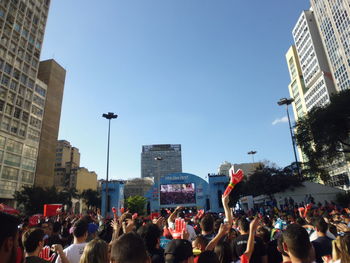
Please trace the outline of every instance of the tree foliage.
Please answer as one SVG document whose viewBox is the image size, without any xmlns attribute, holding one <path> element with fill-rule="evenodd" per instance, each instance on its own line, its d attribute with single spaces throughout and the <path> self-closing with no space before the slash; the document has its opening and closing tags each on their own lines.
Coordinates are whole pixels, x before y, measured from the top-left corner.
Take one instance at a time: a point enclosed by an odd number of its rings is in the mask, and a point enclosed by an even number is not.
<svg viewBox="0 0 350 263">
<path fill-rule="evenodd" d="M 95 207 L 96 208 L 100 208 L 101 206 L 101 196 L 99 192 L 91 189 L 87 189 L 82 192 L 81 196 L 84 202 L 87 206 L 89 208 Z"/>
<path fill-rule="evenodd" d="M 303 179 L 294 174 L 292 170 L 288 168 L 279 168 L 275 166 L 270 166 L 262 164 L 250 175 L 245 177 L 243 181 L 237 185 L 230 195 L 230 206 L 232 206 L 238 201 L 240 197 L 249 195 L 256 196 L 263 195 L 267 195 L 272 199 L 273 194 L 284 191 L 291 187 L 301 186 Z"/>
<path fill-rule="evenodd" d="M 343 159 L 344 155 L 348 158 L 350 151 L 350 143 L 349 139 L 350 129 L 350 89 L 339 93 L 331 97 L 331 103 L 324 107 L 316 107 L 296 123 L 296 137 L 297 143 L 301 148 L 308 160 L 304 164 L 305 169 L 304 173 L 312 174 L 326 181 L 329 177 L 327 170 L 328 166 L 334 166 L 338 161 Z"/>
<path fill-rule="evenodd" d="M 145 208 L 147 201 L 147 200 L 145 197 L 136 195 L 137 196 L 130 196 L 127 200 L 126 199 L 127 207 L 131 213 L 138 213 L 139 215 L 143 215 L 145 212 Z"/>
<path fill-rule="evenodd" d="M 71 198 L 76 196 L 76 189 L 70 189 L 66 191 L 59 191 L 54 187 L 49 188 L 35 187 L 24 186 L 21 191 L 16 191 L 14 195 L 14 199 L 18 202 L 18 205 L 23 207 L 24 211 L 23 211 L 26 215 L 30 215 L 39 213 L 43 213 L 43 208 L 44 204 L 61 204 L 71 206 Z"/>
</svg>

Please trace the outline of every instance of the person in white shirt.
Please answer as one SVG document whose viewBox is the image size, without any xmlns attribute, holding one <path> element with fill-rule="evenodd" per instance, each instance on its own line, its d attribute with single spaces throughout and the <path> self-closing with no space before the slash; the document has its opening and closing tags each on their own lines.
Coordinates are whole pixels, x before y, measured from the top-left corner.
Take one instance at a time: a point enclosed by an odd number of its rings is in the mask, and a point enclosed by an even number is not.
<svg viewBox="0 0 350 263">
<path fill-rule="evenodd" d="M 84 249 L 86 245 L 86 240 L 88 236 L 88 223 L 84 220 L 79 220 L 74 224 L 73 229 L 74 227 L 73 233 L 74 239 L 73 244 L 68 247 L 65 249 L 63 251 L 67 258 L 69 262 L 70 263 L 79 263 L 81 257 L 83 253 Z M 55 263 L 62 263 L 61 257 L 59 255 Z"/>
</svg>

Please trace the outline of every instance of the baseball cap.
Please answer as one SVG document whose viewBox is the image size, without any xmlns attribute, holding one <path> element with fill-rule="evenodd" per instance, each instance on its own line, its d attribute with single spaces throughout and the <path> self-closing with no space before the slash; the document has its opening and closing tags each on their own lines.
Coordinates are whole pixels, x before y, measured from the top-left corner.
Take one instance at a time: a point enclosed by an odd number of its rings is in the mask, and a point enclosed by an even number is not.
<svg viewBox="0 0 350 263">
<path fill-rule="evenodd" d="M 181 239 L 177 239 L 170 242 L 169 242 L 166 248 L 164 253 L 165 257 L 165 262 L 168 263 L 178 263 L 192 256 L 193 256 L 192 246 L 190 242 L 187 240 Z"/>
</svg>

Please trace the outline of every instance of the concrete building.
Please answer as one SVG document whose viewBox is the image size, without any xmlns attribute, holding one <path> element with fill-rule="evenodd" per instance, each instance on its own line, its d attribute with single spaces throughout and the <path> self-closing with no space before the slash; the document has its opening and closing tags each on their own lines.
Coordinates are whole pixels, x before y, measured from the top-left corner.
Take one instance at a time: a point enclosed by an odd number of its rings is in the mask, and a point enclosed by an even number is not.
<svg viewBox="0 0 350 263">
<path fill-rule="evenodd" d="M 303 11 L 300 16 L 292 32 L 299 60 L 305 87 L 303 95 L 306 106 L 306 111 L 310 111 L 314 106 L 324 106 L 330 102 L 330 95 L 336 92 L 326 55 L 323 47 L 322 42 L 317 26 L 313 11 Z"/>
<path fill-rule="evenodd" d="M 159 178 L 172 173 L 182 173 L 182 169 L 181 144 L 161 144 L 159 145 L 145 145 L 142 147 L 141 160 L 141 178 L 150 177 L 154 177 L 155 182 L 159 180 Z"/>
<path fill-rule="evenodd" d="M 96 173 L 85 168 L 80 166 L 80 153 L 78 148 L 72 146 L 68 141 L 64 140 L 57 141 L 55 165 L 54 174 L 54 185 L 59 189 L 63 189 L 74 188 L 80 193 L 83 191 L 88 189 L 97 190 L 98 186 L 97 177 Z"/>
<path fill-rule="evenodd" d="M 337 91 L 345 90 L 350 88 L 350 26 L 350 0 L 327 1 L 323 0 L 311 0 L 312 9 L 314 13 L 321 37 L 323 43 L 334 80 Z"/>
<path fill-rule="evenodd" d="M 294 99 L 294 103 L 292 103 L 294 115 L 296 122 L 300 117 L 304 116 L 307 110 L 304 93 L 305 95 L 306 90 L 298 56 L 295 46 L 291 46 L 286 54 L 286 59 L 290 76 L 291 81 L 288 87 L 290 95 L 290 97 Z"/>
<path fill-rule="evenodd" d="M 50 2 L 49 0 L 13 1 L 0 1 L 0 159 L 0 201 L 13 205 L 13 195 L 16 190 L 20 190 L 24 186 L 32 186 L 34 182 L 42 125 L 44 114 L 47 90 L 47 84 L 37 79 L 41 49 L 44 35 Z"/>
<path fill-rule="evenodd" d="M 144 196 L 149 190 L 152 186 L 153 186 L 154 182 L 153 178 L 147 177 L 143 178 L 136 178 L 128 180 L 125 183 L 124 191 L 125 199 L 126 199 L 131 196 L 139 195 L 140 196 Z"/>
<path fill-rule="evenodd" d="M 34 185 L 44 187 L 50 187 L 54 185 L 54 173 L 56 153 L 56 147 L 58 136 L 62 103 L 66 71 L 54 60 L 41 61 L 39 67 L 38 78 L 44 82 L 47 86 L 46 101 L 44 111 L 39 147 Z"/>
</svg>

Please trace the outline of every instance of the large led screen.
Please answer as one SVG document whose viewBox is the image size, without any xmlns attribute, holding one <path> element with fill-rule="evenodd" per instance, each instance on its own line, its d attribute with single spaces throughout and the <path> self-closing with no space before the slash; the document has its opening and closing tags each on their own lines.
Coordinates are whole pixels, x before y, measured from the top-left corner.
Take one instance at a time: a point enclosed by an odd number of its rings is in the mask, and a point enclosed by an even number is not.
<svg viewBox="0 0 350 263">
<path fill-rule="evenodd" d="M 195 188 L 195 184 L 193 183 L 189 183 L 187 184 L 164 184 L 160 186 L 160 205 L 191 204 L 196 203 Z"/>
</svg>

